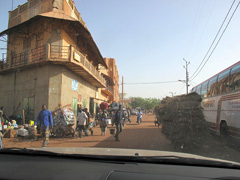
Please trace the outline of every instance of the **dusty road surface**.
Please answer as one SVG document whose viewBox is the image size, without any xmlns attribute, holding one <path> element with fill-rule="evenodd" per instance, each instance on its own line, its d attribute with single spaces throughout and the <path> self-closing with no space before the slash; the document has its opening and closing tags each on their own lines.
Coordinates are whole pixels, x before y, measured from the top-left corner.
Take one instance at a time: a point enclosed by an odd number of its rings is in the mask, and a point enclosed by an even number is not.
<svg viewBox="0 0 240 180">
<path fill-rule="evenodd" d="M 109 124 L 108 129 L 106 135 L 102 136 L 100 131 L 100 127 L 98 126 L 94 128 L 94 134 L 89 136 L 84 136 L 80 139 L 76 137 L 72 138 L 73 137 L 55 138 L 50 138 L 50 143 L 47 147 L 98 147 L 121 148 L 144 149 L 156 150 L 173 151 L 172 147 L 170 143 L 161 132 L 161 129 L 154 125 L 155 117 L 151 114 L 143 114 L 143 122 L 139 126 L 136 122 L 136 116 L 131 116 L 132 123 L 127 123 L 122 132 L 119 136 L 120 141 L 118 143 L 113 136 L 114 135 L 110 135 L 110 128 L 115 128 L 110 125 Z M 5 148 L 12 147 L 26 148 L 31 147 L 41 147 L 42 143 L 41 139 L 34 141 L 22 141 L 15 138 L 9 139 L 4 137 L 3 145 Z"/>
<path fill-rule="evenodd" d="M 154 125 L 155 116 L 151 114 L 143 114 L 143 122 L 139 126 L 136 122 L 136 116 L 131 116 L 132 123 L 127 123 L 122 132 L 119 136 L 120 141 L 115 141 L 115 138 L 110 133 L 109 128 L 115 128 L 110 125 L 107 131 L 106 136 L 102 136 L 100 131 L 100 127 L 98 126 L 94 128 L 94 134 L 89 136 L 83 136 L 80 140 L 78 137 L 74 137 L 54 138 L 55 137 L 50 138 L 50 143 L 47 147 L 92 147 L 115 148 L 140 149 L 154 150 L 171 151 L 177 151 L 195 154 L 204 156 L 211 157 L 240 162 L 240 149 L 233 149 L 228 146 L 224 145 L 216 138 L 209 138 L 205 140 L 205 144 L 202 148 L 195 150 L 191 151 L 179 150 L 174 149 L 170 141 L 162 134 L 161 129 Z M 42 143 L 41 139 L 35 140 L 34 141 L 24 140 L 24 141 L 17 138 L 3 138 L 3 144 L 4 148 L 18 147 L 19 148 L 42 147 Z"/>
</svg>

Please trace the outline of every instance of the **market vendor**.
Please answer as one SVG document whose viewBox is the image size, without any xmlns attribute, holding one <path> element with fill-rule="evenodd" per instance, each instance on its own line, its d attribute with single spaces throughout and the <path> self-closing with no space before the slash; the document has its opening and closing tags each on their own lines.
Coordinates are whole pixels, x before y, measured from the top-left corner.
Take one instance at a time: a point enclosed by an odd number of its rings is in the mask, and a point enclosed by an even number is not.
<svg viewBox="0 0 240 180">
<path fill-rule="evenodd" d="M 42 147 L 46 147 L 49 143 L 50 128 L 54 127 L 53 126 L 53 120 L 51 112 L 48 110 L 46 105 L 42 105 L 42 111 L 40 111 L 36 121 L 35 122 L 35 126 L 40 120 L 40 129 L 41 135 L 43 139 L 43 143 Z"/>
</svg>

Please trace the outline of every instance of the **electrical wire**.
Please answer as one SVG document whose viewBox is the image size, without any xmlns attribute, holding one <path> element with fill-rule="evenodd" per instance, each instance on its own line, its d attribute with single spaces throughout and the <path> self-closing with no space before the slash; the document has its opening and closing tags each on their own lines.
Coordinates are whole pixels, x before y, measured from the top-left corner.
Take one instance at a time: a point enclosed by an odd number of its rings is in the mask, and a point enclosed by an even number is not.
<svg viewBox="0 0 240 180">
<path fill-rule="evenodd" d="M 198 4 L 195 17 L 194 20 L 193 27 L 191 31 L 191 37 L 188 42 L 189 45 L 187 49 L 186 50 L 186 54 L 189 54 L 190 48 L 192 44 L 195 34 L 196 28 L 197 30 L 198 23 L 198 19 L 200 15 L 201 14 L 199 10 L 200 4 L 200 0 L 198 2 Z"/>
<path fill-rule="evenodd" d="M 183 89 L 185 86 L 186 85 L 183 85 L 179 93 L 180 95 L 182 93 Z"/>
<path fill-rule="evenodd" d="M 193 78 L 193 77 L 198 71 L 201 66 L 205 60 L 212 47 L 216 40 L 225 22 L 234 4 L 236 0 L 234 0 L 229 10 L 224 19 L 224 20 L 221 25 L 215 37 L 208 50 L 200 64 L 192 75 L 191 75 L 190 79 Z"/>
<path fill-rule="evenodd" d="M 234 16 L 235 13 L 238 7 L 239 7 L 240 1 L 239 1 L 234 11 L 227 24 L 220 37 L 213 49 L 209 56 L 201 68 L 198 72 L 191 80 L 195 79 L 202 70 L 210 58 L 216 48 L 220 41 L 227 28 L 231 21 L 233 16 Z"/>
<path fill-rule="evenodd" d="M 133 83 L 124 83 L 122 84 L 130 85 L 134 85 L 147 84 L 157 84 L 170 83 L 175 83 L 180 81 L 163 81 L 161 82 L 147 82 Z"/>
<path fill-rule="evenodd" d="M 198 48 L 200 43 L 203 38 L 202 38 L 206 31 L 207 27 L 209 23 L 209 21 L 213 13 L 216 2 L 216 0 L 215 0 L 212 6 L 209 14 L 207 18 L 207 20 L 204 26 L 202 26 L 203 28 L 203 30 L 200 36 L 199 35 L 199 39 L 197 43 L 195 44 L 194 49 L 191 53 L 190 55 L 189 53 L 189 57 L 192 57 L 194 52 L 196 52 Z"/>
</svg>

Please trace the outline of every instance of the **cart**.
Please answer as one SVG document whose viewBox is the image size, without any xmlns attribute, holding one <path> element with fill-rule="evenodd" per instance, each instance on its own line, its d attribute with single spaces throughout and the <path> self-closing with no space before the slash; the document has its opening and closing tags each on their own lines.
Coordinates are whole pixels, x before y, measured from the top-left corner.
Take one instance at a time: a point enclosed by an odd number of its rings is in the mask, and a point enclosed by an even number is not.
<svg viewBox="0 0 240 180">
<path fill-rule="evenodd" d="M 53 124 L 52 135 L 58 137 L 58 138 L 62 138 L 63 136 L 67 136 L 71 135 L 73 138 L 75 134 L 76 124 L 76 118 L 72 109 L 70 108 L 60 108 L 53 112 L 54 117 L 53 118 Z"/>
</svg>

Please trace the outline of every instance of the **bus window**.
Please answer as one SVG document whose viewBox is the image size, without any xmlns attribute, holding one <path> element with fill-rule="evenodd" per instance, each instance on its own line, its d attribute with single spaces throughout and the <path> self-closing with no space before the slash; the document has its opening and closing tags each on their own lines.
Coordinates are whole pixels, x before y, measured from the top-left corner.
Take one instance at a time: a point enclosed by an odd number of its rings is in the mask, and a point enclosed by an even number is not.
<svg viewBox="0 0 240 180">
<path fill-rule="evenodd" d="M 217 76 L 216 76 L 211 79 L 209 81 L 207 93 L 208 96 L 213 96 L 217 94 Z"/>
<path fill-rule="evenodd" d="M 200 85 L 196 87 L 196 93 L 200 95 L 201 89 L 201 85 Z"/>
<path fill-rule="evenodd" d="M 202 84 L 201 93 L 202 98 L 203 97 L 207 97 L 207 89 L 208 81 L 206 81 L 206 82 Z"/>
<path fill-rule="evenodd" d="M 196 92 L 196 88 L 197 87 L 193 88 L 191 92 Z"/>
<path fill-rule="evenodd" d="M 229 76 L 230 70 L 228 70 L 222 73 L 218 76 L 217 91 L 218 94 L 229 92 Z"/>
<path fill-rule="evenodd" d="M 230 85 L 230 89 L 231 91 L 238 90 L 240 89 L 240 65 L 237 66 L 232 68 L 230 77 L 229 81 Z"/>
</svg>

